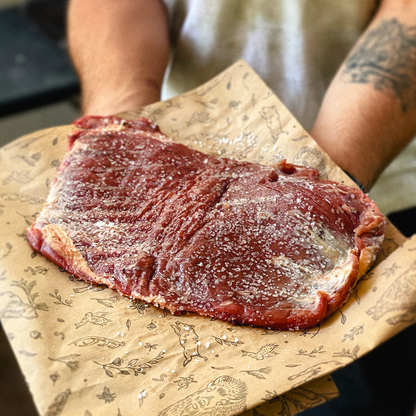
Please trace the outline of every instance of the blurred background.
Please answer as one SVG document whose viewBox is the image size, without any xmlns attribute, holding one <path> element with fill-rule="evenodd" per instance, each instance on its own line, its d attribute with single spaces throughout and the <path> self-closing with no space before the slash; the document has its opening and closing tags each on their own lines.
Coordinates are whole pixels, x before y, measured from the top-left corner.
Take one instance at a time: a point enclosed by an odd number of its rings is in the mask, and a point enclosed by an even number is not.
<svg viewBox="0 0 416 416">
<path fill-rule="evenodd" d="M 0 147 L 22 135 L 53 126 L 69 124 L 79 116 L 78 99 L 78 81 L 67 54 L 65 38 L 65 21 L 67 0 L 0 0 Z M 3 329 L 0 326 L 0 414 L 11 416 L 38 416 L 31 396 Z"/>
<path fill-rule="evenodd" d="M 22 135 L 47 127 L 71 123 L 79 114 L 77 103 L 78 80 L 67 55 L 65 37 L 65 17 L 67 0 L 0 0 L 0 146 Z"/>
</svg>

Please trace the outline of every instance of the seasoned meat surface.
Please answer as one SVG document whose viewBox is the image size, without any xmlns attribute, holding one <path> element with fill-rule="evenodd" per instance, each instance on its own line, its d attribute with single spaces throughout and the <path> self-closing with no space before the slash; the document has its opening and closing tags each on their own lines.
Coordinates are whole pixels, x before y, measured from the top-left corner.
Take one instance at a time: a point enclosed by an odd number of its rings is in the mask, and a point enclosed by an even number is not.
<svg viewBox="0 0 416 416">
<path fill-rule="evenodd" d="M 168 309 L 175 314 L 189 311 L 239 323 L 275 329 L 293 329 L 310 327 L 320 322 L 347 300 L 350 290 L 371 265 L 383 238 L 385 220 L 373 202 L 360 190 L 329 181 L 320 180 L 318 170 L 292 165 L 284 160 L 272 167 L 208 155 L 171 141 L 155 125 L 144 119 L 126 120 L 115 117 L 96 117 L 86 116 L 75 123 L 78 129 L 70 134 L 68 153 L 57 174 L 45 207 L 35 223 L 27 232 L 28 240 L 32 247 L 79 278 L 108 286 L 127 296 L 142 299 Z"/>
</svg>

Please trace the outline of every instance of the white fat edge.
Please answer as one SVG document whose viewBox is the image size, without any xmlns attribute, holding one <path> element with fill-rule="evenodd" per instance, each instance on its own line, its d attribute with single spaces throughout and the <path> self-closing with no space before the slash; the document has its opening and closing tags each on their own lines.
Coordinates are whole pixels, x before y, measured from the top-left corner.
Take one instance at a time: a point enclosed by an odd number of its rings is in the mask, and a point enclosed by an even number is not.
<svg viewBox="0 0 416 416">
<path fill-rule="evenodd" d="M 134 134 L 139 134 L 142 136 L 144 136 L 153 139 L 158 140 L 162 142 L 173 142 L 173 140 L 171 138 L 160 132 L 152 132 L 141 130 L 136 130 L 135 129 Z"/>
<path fill-rule="evenodd" d="M 365 247 L 361 250 L 359 258 L 359 262 L 358 279 L 360 279 L 369 271 L 376 260 L 380 247 L 381 243 L 383 242 L 384 236 L 380 237 L 376 239 L 376 243 L 370 246 Z"/>
<path fill-rule="evenodd" d="M 54 182 L 48 194 L 46 201 L 45 206 L 50 206 L 55 204 L 56 202 L 60 197 L 60 193 L 62 189 L 62 176 L 58 174 L 59 175 L 54 178 Z"/>
<path fill-rule="evenodd" d="M 350 249 L 346 241 L 339 239 L 335 238 L 333 234 L 325 227 L 321 225 L 321 230 L 323 231 L 323 235 L 321 237 L 308 227 L 305 227 L 305 231 L 309 233 L 314 244 L 318 247 L 320 252 L 327 258 L 330 260 L 332 266 L 335 267 L 345 261 L 348 256 L 348 252 Z"/>
<path fill-rule="evenodd" d="M 283 255 L 278 255 L 280 256 L 272 256 L 272 263 L 276 266 L 280 267 L 284 270 L 286 269 L 290 271 L 294 269 L 298 271 L 303 274 L 311 275 L 313 277 L 320 274 L 320 272 L 318 268 L 314 268 L 301 265 L 297 263 L 291 259 Z"/>
<path fill-rule="evenodd" d="M 291 277 L 293 284 L 303 281 L 300 285 L 300 291 L 290 285 L 279 290 L 280 295 L 289 294 L 292 298 L 296 298 L 297 304 L 310 305 L 315 303 L 317 292 L 321 290 L 317 277 L 322 276 L 322 272 L 318 268 L 314 268 L 301 265 L 289 258 L 283 255 L 278 256 L 272 256 L 271 260 L 273 264 L 283 270 L 286 275 Z M 276 307 L 287 300 L 277 301 Z M 302 293 L 306 286 L 308 289 L 307 293 Z"/>
<path fill-rule="evenodd" d="M 59 170 L 57 174 L 53 179 L 53 183 L 49 191 L 46 201 L 44 205 L 44 209 L 45 213 L 48 212 L 47 207 L 49 206 L 53 206 L 60 197 L 60 193 L 62 189 L 63 181 L 62 175 Z M 72 148 L 66 155 L 64 160 L 61 164 L 65 162 L 70 155 L 79 151 L 80 150 L 86 150 L 88 147 L 88 145 L 80 140 L 76 140 Z M 42 210 L 41 215 L 44 214 Z"/>
<path fill-rule="evenodd" d="M 66 158 L 73 153 L 75 153 L 79 151 L 80 150 L 84 150 L 88 149 L 88 144 L 82 141 L 82 138 L 75 140 L 73 145 L 71 149 L 67 153 Z"/>
<path fill-rule="evenodd" d="M 350 276 L 354 259 L 356 256 L 353 251 L 353 249 L 348 250 L 348 255 L 345 261 L 337 266 L 330 272 L 322 276 L 321 281 L 321 286 L 320 290 L 330 295 L 338 291 L 345 286 L 346 283 Z M 356 281 L 354 284 L 358 281 L 358 277 Z"/>
<path fill-rule="evenodd" d="M 129 131 L 124 125 L 128 120 L 124 120 L 119 124 L 109 124 L 104 127 L 97 129 L 89 130 L 85 130 L 92 133 L 97 132 L 116 132 Z M 166 142 L 167 141 L 171 142 L 172 140 L 171 138 L 160 132 L 151 132 L 134 128 L 134 134 L 135 134 L 155 139 Z M 156 124 L 152 123 L 153 126 L 156 126 Z"/>
<path fill-rule="evenodd" d="M 121 123 L 115 123 L 117 124 L 111 123 L 106 124 L 104 127 L 103 127 L 98 130 L 105 132 L 110 131 L 115 131 L 117 132 L 125 130 L 124 124 L 128 121 L 122 118 Z"/>
<path fill-rule="evenodd" d="M 159 295 L 144 296 L 144 295 L 136 291 L 132 291 L 131 295 L 127 297 L 134 299 L 139 299 L 151 304 L 152 304 L 163 309 L 166 307 L 166 300 L 163 296 Z M 175 308 L 171 305 L 168 310 L 172 312 L 172 313 L 175 312 L 176 308 Z M 119 292 L 124 296 L 126 296 L 126 295 Z"/>
<path fill-rule="evenodd" d="M 74 274 L 80 273 L 80 274 L 89 278 L 91 282 L 104 285 L 114 290 L 117 290 L 121 295 L 125 296 L 127 295 L 119 291 L 115 285 L 111 284 L 107 277 L 98 275 L 91 270 L 80 252 L 75 246 L 63 228 L 55 224 L 48 224 L 41 229 L 43 238 L 53 250 L 66 259 L 70 258 L 72 261 L 70 262 L 74 270 Z M 164 308 L 166 302 L 164 298 L 159 295 L 155 296 L 144 296 L 137 292 L 132 292 L 129 298 L 140 299 L 149 303 L 157 304 L 159 307 Z M 63 244 L 59 244 L 57 241 L 62 241 Z"/>
<path fill-rule="evenodd" d="M 106 284 L 108 287 L 107 279 L 96 274 L 90 269 L 80 251 L 76 248 L 71 239 L 62 227 L 56 224 L 48 224 L 40 229 L 44 241 L 56 252 L 65 259 L 69 261 L 75 273 L 78 272 L 83 275 L 87 275 L 90 279 L 99 284 Z"/>
<path fill-rule="evenodd" d="M 307 276 L 311 281 L 310 287 L 307 293 L 300 294 L 296 294 L 296 303 L 304 309 L 306 307 L 311 310 L 318 308 L 320 303 L 320 297 L 318 296 L 318 292 L 324 293 L 330 296 L 332 296 L 345 286 L 350 276 L 355 255 L 352 249 L 350 249 L 346 260 L 332 269 L 329 273 L 323 275 L 315 273 L 313 276 Z M 292 265 L 303 271 L 307 269 L 294 263 Z M 279 301 L 274 307 L 278 307 L 283 301 Z M 284 261 L 290 262 L 289 258 Z"/>
<path fill-rule="evenodd" d="M 49 206 L 46 204 L 45 204 L 42 210 L 37 217 L 35 222 L 32 226 L 40 231 L 45 225 L 50 223 L 50 216 L 49 211 L 50 213 Z"/>
<path fill-rule="evenodd" d="M 46 225 L 51 223 L 58 225 L 57 223 L 61 222 L 61 220 L 66 218 L 65 214 L 63 210 L 57 207 L 57 202 L 60 198 L 62 179 L 59 175 L 51 188 L 43 208 L 39 214 L 34 225 L 36 228 L 40 229 Z"/>
<path fill-rule="evenodd" d="M 302 226 L 304 232 L 310 235 L 310 241 L 320 252 L 324 256 L 330 260 L 332 267 L 335 267 L 343 262 L 347 258 L 350 247 L 344 239 L 340 238 L 337 239 L 329 229 L 320 222 L 309 219 L 298 210 L 286 211 L 285 215 L 289 216 L 289 215 L 298 217 Z M 308 224 L 316 224 L 316 229 L 311 228 Z M 318 232 L 323 234 L 319 237 Z"/>
<path fill-rule="evenodd" d="M 329 259 L 332 267 L 331 271 L 324 275 L 321 269 L 299 264 L 293 260 L 283 255 L 277 256 L 272 256 L 271 260 L 273 264 L 281 268 L 289 274 L 293 275 L 295 279 L 306 279 L 310 281 L 310 287 L 307 294 L 296 294 L 296 303 L 313 306 L 318 301 L 317 296 L 317 292 L 333 293 L 343 287 L 350 273 L 353 254 L 346 241 L 342 239 L 336 239 L 332 233 L 325 227 L 321 223 L 317 223 L 316 231 L 306 225 L 312 222 L 305 218 L 303 214 L 297 210 L 293 210 L 285 214 L 292 215 L 296 215 L 301 221 L 303 225 L 303 229 L 310 237 L 309 243 L 317 248 L 321 255 Z M 321 238 L 317 233 L 323 231 Z"/>
</svg>

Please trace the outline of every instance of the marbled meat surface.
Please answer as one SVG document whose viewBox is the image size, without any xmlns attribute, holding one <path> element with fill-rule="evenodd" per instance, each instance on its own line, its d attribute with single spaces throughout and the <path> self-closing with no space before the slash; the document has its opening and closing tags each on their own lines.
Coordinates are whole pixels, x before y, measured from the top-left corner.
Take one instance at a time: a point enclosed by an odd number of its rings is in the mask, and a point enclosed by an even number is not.
<svg viewBox="0 0 416 416">
<path fill-rule="evenodd" d="M 59 170 L 44 208 L 34 225 L 28 229 L 27 238 L 32 247 L 79 278 L 108 286 L 127 296 L 146 300 L 177 314 L 187 311 L 239 323 L 275 329 L 293 329 L 310 327 L 318 323 L 343 304 L 357 280 L 371 266 L 383 238 L 385 220 L 373 202 L 360 190 L 320 179 L 318 170 L 293 165 L 283 161 L 272 167 L 208 155 L 171 141 L 153 124 L 144 119 L 129 121 L 114 117 L 96 117 L 86 116 L 75 123 L 78 129 L 70 134 L 68 153 Z"/>
</svg>

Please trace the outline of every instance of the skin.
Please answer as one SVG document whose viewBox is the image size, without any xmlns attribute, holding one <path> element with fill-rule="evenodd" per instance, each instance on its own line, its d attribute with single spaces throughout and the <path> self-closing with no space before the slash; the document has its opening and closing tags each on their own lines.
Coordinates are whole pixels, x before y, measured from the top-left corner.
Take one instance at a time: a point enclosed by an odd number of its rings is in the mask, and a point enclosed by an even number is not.
<svg viewBox="0 0 416 416">
<path fill-rule="evenodd" d="M 167 14 L 160 0 L 72 0 L 69 5 L 68 16 L 68 41 L 70 53 L 81 82 L 82 100 L 82 110 L 83 114 L 110 115 L 137 108 L 159 100 L 162 82 L 169 58 L 169 43 Z"/>
<path fill-rule="evenodd" d="M 336 74 L 326 94 L 315 123 L 310 133 L 317 142 L 339 166 L 359 180 L 368 190 L 385 168 L 409 142 L 416 133 L 416 0 L 382 0 L 372 21 Z M 82 110 L 84 114 L 109 115 L 132 109 L 158 101 L 164 74 L 169 60 L 169 43 L 167 14 L 160 0 L 71 0 L 69 8 L 68 37 L 70 52 L 76 69 L 80 77 L 82 92 Z"/>
<path fill-rule="evenodd" d="M 382 2 L 370 25 L 337 73 L 327 92 L 312 130 L 311 135 L 339 166 L 357 178 L 368 190 L 387 166 L 410 141 L 416 132 L 416 1 L 387 0 Z"/>
</svg>

